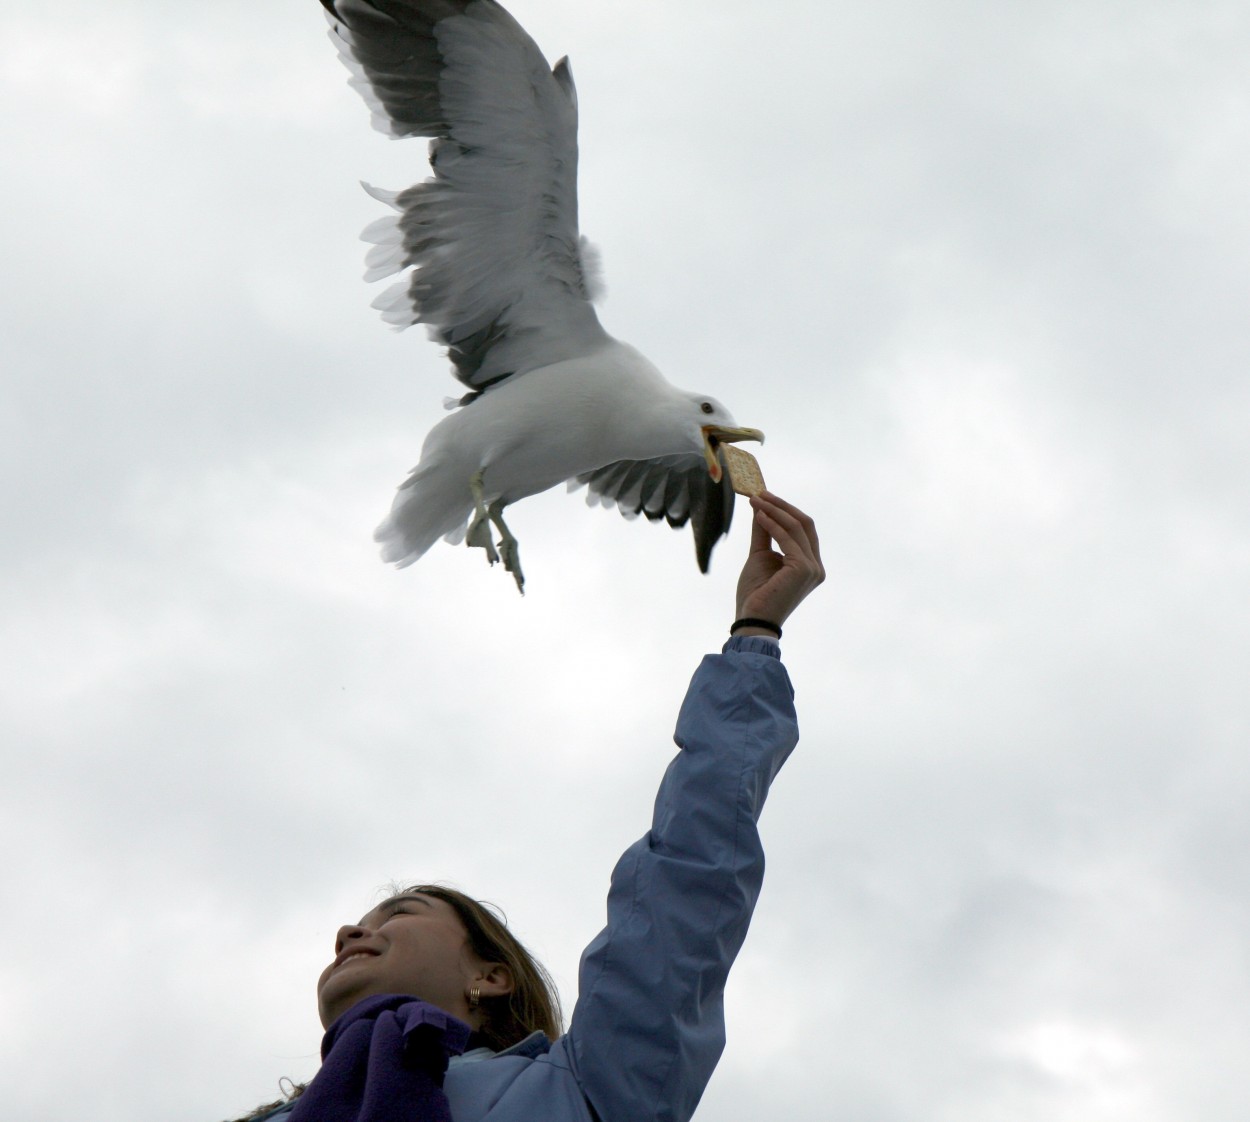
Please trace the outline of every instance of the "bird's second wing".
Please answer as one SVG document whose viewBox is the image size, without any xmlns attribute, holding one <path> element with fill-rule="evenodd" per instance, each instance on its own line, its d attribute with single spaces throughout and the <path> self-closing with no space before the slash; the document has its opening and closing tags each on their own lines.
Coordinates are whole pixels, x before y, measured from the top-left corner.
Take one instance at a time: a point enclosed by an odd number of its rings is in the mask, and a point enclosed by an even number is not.
<svg viewBox="0 0 1250 1122">
<path fill-rule="evenodd" d="M 421 322 L 448 348 L 458 379 L 479 391 L 503 378 L 587 352 L 606 339 L 590 302 L 592 283 L 577 219 L 577 113 L 575 89 L 566 59 L 551 70 L 532 39 L 495 0 L 322 0 L 331 24 L 331 36 L 372 112 L 375 126 L 392 137 L 429 136 L 432 177 L 396 194 L 366 188 L 398 213 L 369 225 L 363 236 L 376 244 L 368 256 L 367 280 L 413 270 L 375 301 L 387 321 L 401 327 Z"/>
<path fill-rule="evenodd" d="M 691 522 L 699 567 L 705 574 L 708 570 L 712 551 L 720 538 L 728 534 L 732 519 L 735 499 L 727 471 L 723 471 L 720 483 L 711 480 L 705 459 L 699 455 L 681 454 L 645 460 L 620 460 L 569 480 L 569 490 L 588 486 L 587 504 L 592 505 L 617 506 L 625 517 L 633 518 L 641 514 L 653 521 L 664 519 L 672 526 L 678 528 Z"/>
</svg>

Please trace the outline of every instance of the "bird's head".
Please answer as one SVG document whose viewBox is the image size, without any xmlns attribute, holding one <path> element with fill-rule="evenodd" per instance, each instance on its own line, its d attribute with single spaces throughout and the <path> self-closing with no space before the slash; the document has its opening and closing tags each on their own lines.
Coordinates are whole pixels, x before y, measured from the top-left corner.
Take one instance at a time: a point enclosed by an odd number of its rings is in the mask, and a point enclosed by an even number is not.
<svg viewBox="0 0 1250 1122">
<path fill-rule="evenodd" d="M 723 469 L 717 450 L 720 444 L 748 440 L 764 442 L 764 433 L 757 429 L 738 426 L 724 406 L 713 398 L 698 395 L 693 399 L 698 410 L 700 441 L 711 478 L 717 483 L 721 481 Z"/>
</svg>

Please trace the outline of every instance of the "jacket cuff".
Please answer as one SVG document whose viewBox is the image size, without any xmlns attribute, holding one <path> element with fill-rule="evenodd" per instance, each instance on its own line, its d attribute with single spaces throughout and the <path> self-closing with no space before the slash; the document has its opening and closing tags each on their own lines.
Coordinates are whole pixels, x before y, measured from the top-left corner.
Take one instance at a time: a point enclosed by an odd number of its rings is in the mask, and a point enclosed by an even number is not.
<svg viewBox="0 0 1250 1122">
<path fill-rule="evenodd" d="M 780 643 L 775 639 L 763 636 L 731 636 L 722 647 L 722 653 L 739 652 L 767 655 L 780 660 Z"/>
</svg>

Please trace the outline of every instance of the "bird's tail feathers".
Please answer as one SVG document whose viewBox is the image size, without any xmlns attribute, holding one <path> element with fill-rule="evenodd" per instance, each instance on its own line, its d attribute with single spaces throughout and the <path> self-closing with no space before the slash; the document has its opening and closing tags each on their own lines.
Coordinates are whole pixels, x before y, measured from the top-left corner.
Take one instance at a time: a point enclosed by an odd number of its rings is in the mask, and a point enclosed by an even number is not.
<svg viewBox="0 0 1250 1122">
<path fill-rule="evenodd" d="M 389 514 L 375 531 L 374 538 L 381 546 L 382 560 L 402 568 L 415 563 L 440 537 L 455 545 L 464 539 L 472 501 L 467 485 L 447 487 L 446 473 L 421 473 L 418 469 L 399 487 Z"/>
</svg>

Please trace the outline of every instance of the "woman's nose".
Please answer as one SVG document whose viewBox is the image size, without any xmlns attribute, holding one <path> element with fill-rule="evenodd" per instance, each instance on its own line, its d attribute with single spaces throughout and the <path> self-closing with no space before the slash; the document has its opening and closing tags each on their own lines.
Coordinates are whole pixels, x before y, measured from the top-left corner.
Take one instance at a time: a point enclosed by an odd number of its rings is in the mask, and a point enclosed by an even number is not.
<svg viewBox="0 0 1250 1122">
<path fill-rule="evenodd" d="M 335 954 L 340 953 L 350 940 L 362 938 L 368 933 L 366 928 L 357 925 L 345 925 L 339 929 L 336 939 L 335 948 Z"/>
</svg>

